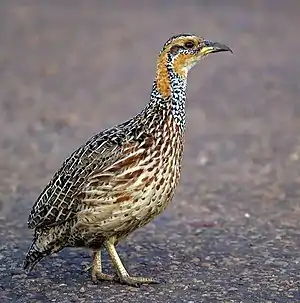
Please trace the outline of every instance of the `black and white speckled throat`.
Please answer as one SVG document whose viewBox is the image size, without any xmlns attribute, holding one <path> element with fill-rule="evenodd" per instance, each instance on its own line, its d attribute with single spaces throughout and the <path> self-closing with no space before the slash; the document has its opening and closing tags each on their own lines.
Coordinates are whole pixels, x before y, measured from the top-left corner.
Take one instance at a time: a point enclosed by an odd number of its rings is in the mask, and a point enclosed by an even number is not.
<svg viewBox="0 0 300 303">
<path fill-rule="evenodd" d="M 179 127 L 182 132 L 184 132 L 186 123 L 185 105 L 186 101 L 186 92 L 187 82 L 186 78 L 184 78 L 176 74 L 172 68 L 168 69 L 170 79 L 171 87 L 171 111 L 174 119 L 176 123 Z"/>
</svg>

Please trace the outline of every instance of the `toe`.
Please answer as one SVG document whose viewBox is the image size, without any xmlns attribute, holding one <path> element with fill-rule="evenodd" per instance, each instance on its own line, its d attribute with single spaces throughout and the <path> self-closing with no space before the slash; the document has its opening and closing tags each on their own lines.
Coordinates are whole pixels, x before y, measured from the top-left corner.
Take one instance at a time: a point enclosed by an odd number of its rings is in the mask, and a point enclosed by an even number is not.
<svg viewBox="0 0 300 303">
<path fill-rule="evenodd" d="M 124 277 L 120 278 L 120 282 L 124 284 L 125 284 L 137 287 L 141 286 L 143 284 L 157 284 L 161 283 L 161 281 L 156 279 L 142 277 L 138 277 L 126 276 L 128 277 Z"/>
</svg>

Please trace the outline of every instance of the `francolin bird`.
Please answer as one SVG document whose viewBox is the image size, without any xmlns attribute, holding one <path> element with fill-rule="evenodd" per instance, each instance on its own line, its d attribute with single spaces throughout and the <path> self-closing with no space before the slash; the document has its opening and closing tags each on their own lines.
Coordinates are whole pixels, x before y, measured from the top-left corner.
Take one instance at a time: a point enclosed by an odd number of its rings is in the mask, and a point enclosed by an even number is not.
<svg viewBox="0 0 300 303">
<path fill-rule="evenodd" d="M 136 277 L 129 275 L 116 250 L 116 245 L 129 234 L 148 223 L 161 213 L 171 202 L 180 176 L 185 134 L 185 112 L 187 77 L 189 70 L 204 57 L 209 54 L 231 50 L 228 46 L 207 40 L 192 34 L 181 34 L 172 37 L 165 43 L 158 56 L 156 73 L 149 102 L 143 110 L 134 117 L 125 122 L 96 134 L 67 158 L 40 195 L 32 208 L 28 221 L 28 227 L 34 230 L 34 239 L 24 260 L 24 268 L 28 273 L 43 258 L 59 251 L 65 247 L 85 247 L 93 250 L 93 258 L 91 270 L 93 280 L 117 281 L 134 286 L 145 283 L 157 283 L 157 280 L 144 277 Z M 113 276 L 102 272 L 101 251 L 105 247 L 118 274 Z"/>
</svg>

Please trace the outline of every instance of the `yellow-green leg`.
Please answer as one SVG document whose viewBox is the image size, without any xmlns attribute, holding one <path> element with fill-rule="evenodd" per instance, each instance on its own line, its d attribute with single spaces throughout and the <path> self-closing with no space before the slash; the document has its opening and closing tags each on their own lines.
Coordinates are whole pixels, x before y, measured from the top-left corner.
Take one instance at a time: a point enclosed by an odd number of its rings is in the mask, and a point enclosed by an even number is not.
<svg viewBox="0 0 300 303">
<path fill-rule="evenodd" d="M 102 273 L 102 269 L 101 250 L 99 250 L 93 252 L 92 263 L 92 271 L 91 276 L 92 274 L 92 279 L 94 282 L 99 280 L 108 281 L 113 281 L 117 279 L 118 279 L 118 277 Z"/>
<path fill-rule="evenodd" d="M 156 284 L 160 282 L 156 280 L 151 278 L 139 277 L 130 276 L 127 271 L 122 262 L 115 248 L 115 240 L 112 238 L 105 242 L 105 246 L 110 257 L 119 277 L 119 279 L 121 283 L 133 286 L 138 286 L 141 284 Z"/>
</svg>

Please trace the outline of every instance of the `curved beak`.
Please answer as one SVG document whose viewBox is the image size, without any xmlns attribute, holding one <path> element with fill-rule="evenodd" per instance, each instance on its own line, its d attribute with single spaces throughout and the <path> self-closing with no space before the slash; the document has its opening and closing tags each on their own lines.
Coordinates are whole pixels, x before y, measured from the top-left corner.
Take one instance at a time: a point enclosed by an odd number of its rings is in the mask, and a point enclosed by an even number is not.
<svg viewBox="0 0 300 303">
<path fill-rule="evenodd" d="M 202 48 L 200 52 L 203 56 L 208 54 L 210 53 L 214 53 L 228 51 L 232 53 L 234 52 L 226 45 L 216 42 L 205 40 L 204 42 L 205 46 L 203 47 Z"/>
</svg>

